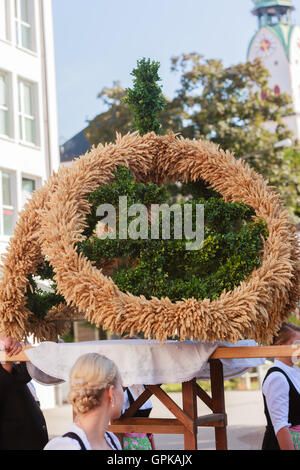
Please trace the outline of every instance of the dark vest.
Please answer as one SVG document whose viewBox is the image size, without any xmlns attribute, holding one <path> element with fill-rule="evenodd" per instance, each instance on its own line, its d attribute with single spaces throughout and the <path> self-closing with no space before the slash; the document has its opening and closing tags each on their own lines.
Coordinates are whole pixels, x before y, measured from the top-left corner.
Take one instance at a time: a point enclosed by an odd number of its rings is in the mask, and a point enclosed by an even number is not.
<svg viewBox="0 0 300 470">
<path fill-rule="evenodd" d="M 300 425 L 300 395 L 292 382 L 288 376 L 281 368 L 275 367 L 271 367 L 268 371 L 265 377 L 264 382 L 271 373 L 275 372 L 279 372 L 283 374 L 287 380 L 289 384 L 289 409 L 288 422 L 293 426 Z M 276 435 L 272 423 L 267 405 L 265 396 L 263 394 L 264 404 L 264 409 L 267 421 L 267 425 L 262 447 L 262 450 L 280 450 Z"/>
</svg>

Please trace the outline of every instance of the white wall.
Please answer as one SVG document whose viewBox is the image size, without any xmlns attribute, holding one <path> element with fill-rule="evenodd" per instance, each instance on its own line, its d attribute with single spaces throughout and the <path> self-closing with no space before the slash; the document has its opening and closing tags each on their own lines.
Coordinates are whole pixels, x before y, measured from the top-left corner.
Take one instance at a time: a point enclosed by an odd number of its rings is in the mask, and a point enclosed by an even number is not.
<svg viewBox="0 0 300 470">
<path fill-rule="evenodd" d="M 0 37 L 0 71 L 6 72 L 9 80 L 10 90 L 10 100 L 9 105 L 11 116 L 9 137 L 0 136 L 0 170 L 9 170 L 12 174 L 15 181 L 14 194 L 16 217 L 18 212 L 22 209 L 22 176 L 36 180 L 36 189 L 47 179 L 53 171 L 57 171 L 59 167 L 59 151 L 57 121 L 57 113 L 53 33 L 52 16 L 52 0 L 30 0 L 34 14 L 32 18 L 33 42 L 33 50 L 24 49 L 17 44 L 15 26 L 14 1 L 10 0 L 1 0 L 2 8 L 5 2 L 8 8 L 7 21 L 7 28 L 8 34 L 6 38 Z M 20 78 L 29 82 L 34 85 L 36 99 L 35 107 L 37 139 L 35 144 L 23 143 L 20 138 L 19 125 L 19 109 L 18 82 Z M 8 242 L 9 237 L 0 234 L 0 254 L 4 252 Z"/>
</svg>

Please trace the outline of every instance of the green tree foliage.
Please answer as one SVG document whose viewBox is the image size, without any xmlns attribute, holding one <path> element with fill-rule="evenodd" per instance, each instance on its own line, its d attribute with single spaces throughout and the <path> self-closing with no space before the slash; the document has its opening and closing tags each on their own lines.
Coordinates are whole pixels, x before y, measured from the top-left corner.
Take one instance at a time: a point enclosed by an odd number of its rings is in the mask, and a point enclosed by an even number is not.
<svg viewBox="0 0 300 470">
<path fill-rule="evenodd" d="M 128 197 L 128 206 L 132 204 L 142 204 L 146 206 L 168 202 L 167 190 L 152 183 L 143 184 L 136 182 L 128 169 L 120 167 L 116 173 L 113 183 L 101 187 L 91 194 L 89 198 L 92 208 L 85 234 L 86 240 L 78 244 L 77 249 L 100 268 L 103 261 L 118 258 L 119 262 L 111 277 L 122 291 L 144 296 L 149 299 L 153 296 L 160 298 L 167 296 L 173 301 L 193 297 L 200 300 L 206 298 L 215 299 L 225 290 L 230 290 L 248 277 L 254 268 L 260 265 L 260 252 L 263 246 L 263 238 L 267 237 L 266 224 L 261 220 L 253 220 L 254 210 L 241 203 L 225 203 L 222 198 L 197 199 L 187 202 L 180 202 L 182 213 L 186 204 L 192 204 L 195 212 L 195 204 L 203 204 L 205 215 L 205 240 L 202 249 L 191 251 L 186 250 L 186 238 L 178 240 L 174 238 L 174 218 L 171 216 L 171 240 L 151 240 L 151 228 L 148 224 L 148 239 L 119 239 L 119 225 L 116 223 L 116 238 L 112 239 L 105 235 L 105 239 L 99 239 L 95 234 L 96 223 L 102 219 L 95 214 L 99 205 L 109 203 L 115 205 L 117 215 L 119 211 L 118 198 L 120 194 Z M 128 225 L 134 220 L 128 216 Z M 195 219 L 192 230 L 196 229 Z"/>
<path fill-rule="evenodd" d="M 172 70 L 180 74 L 180 87 L 175 97 L 181 103 L 186 121 L 186 125 L 183 132 L 187 137 L 194 138 L 202 137 L 218 144 L 223 148 L 231 150 L 239 157 L 249 154 L 255 155 L 248 161 L 256 165 L 255 153 L 262 151 L 259 160 L 268 158 L 274 143 L 292 136 L 290 131 L 282 125 L 282 116 L 292 111 L 290 107 L 290 98 L 285 94 L 276 95 L 268 86 L 269 73 L 258 59 L 253 62 L 242 63 L 228 67 L 224 67 L 221 60 L 205 60 L 199 53 L 193 53 L 172 58 Z M 268 121 L 273 121 L 275 129 L 273 133 L 268 131 L 263 124 Z M 267 99 L 262 99 L 262 95 Z"/>
<path fill-rule="evenodd" d="M 103 105 L 107 107 L 108 110 L 96 116 L 93 120 L 89 121 L 89 125 L 85 131 L 86 138 L 87 138 L 91 145 L 97 145 L 100 143 L 114 142 L 117 131 L 123 135 L 132 131 L 134 127 L 133 118 L 128 105 L 124 104 L 123 99 L 126 95 L 126 91 L 121 86 L 119 82 L 114 82 L 111 88 L 104 87 L 98 95 Z"/>
<path fill-rule="evenodd" d="M 277 152 L 278 163 L 273 161 L 270 162 L 269 173 L 270 171 L 269 180 L 270 184 L 279 190 L 281 196 L 290 212 L 291 216 L 296 221 L 300 216 L 300 147 L 291 147 Z"/>
<path fill-rule="evenodd" d="M 134 118 L 135 129 L 142 135 L 152 131 L 159 135 L 161 131 L 161 125 L 158 118 L 165 107 L 165 100 L 162 93 L 161 86 L 159 86 L 157 82 L 161 80 L 158 74 L 160 63 L 143 58 L 142 60 L 137 62 L 137 67 L 133 70 L 131 74 L 133 77 L 133 89 L 126 89 L 126 96 L 123 103 L 127 103 Z"/>
</svg>

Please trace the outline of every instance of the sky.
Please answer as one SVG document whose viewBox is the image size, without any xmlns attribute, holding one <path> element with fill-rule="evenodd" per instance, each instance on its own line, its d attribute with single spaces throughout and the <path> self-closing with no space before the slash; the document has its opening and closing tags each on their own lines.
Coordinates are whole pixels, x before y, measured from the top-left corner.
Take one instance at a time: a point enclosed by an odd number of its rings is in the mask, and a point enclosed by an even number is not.
<svg viewBox="0 0 300 470">
<path fill-rule="evenodd" d="M 222 59 L 225 65 L 230 65 L 245 61 L 249 43 L 257 28 L 257 18 L 250 13 L 253 6 L 253 0 L 52 0 L 58 113 L 59 133 L 60 145 L 87 126 L 87 120 L 106 110 L 97 96 L 103 87 L 110 87 L 117 79 L 123 87 L 132 87 L 132 78 L 130 73 L 138 60 L 144 57 L 160 62 L 160 77 L 162 78 L 163 92 L 167 97 L 172 98 L 179 84 L 178 75 L 170 72 L 171 57 L 196 51 L 205 57 Z M 296 10 L 293 14 L 294 21 L 300 25 L 300 0 L 293 0 Z"/>
</svg>

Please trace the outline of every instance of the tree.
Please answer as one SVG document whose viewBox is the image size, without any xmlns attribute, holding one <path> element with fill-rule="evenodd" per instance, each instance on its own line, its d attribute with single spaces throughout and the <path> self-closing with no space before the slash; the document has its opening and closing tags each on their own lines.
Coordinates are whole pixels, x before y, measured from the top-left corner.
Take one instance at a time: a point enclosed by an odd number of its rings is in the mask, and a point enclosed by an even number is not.
<svg viewBox="0 0 300 470">
<path fill-rule="evenodd" d="M 172 71 L 180 73 L 180 87 L 174 99 L 181 103 L 186 121 L 186 125 L 183 131 L 184 135 L 190 138 L 204 138 L 218 144 L 224 149 L 229 149 L 238 157 L 249 155 L 248 163 L 263 174 L 268 175 L 268 163 L 276 158 L 276 150 L 273 145 L 280 141 L 291 137 L 291 132 L 282 124 L 282 116 L 291 112 L 289 95 L 283 94 L 276 95 L 268 86 L 269 73 L 258 59 L 253 62 L 242 63 L 228 67 L 224 67 L 221 60 L 205 60 L 199 53 L 193 53 L 172 58 Z M 265 125 L 266 121 L 272 121 L 274 126 L 274 132 L 267 129 Z"/>
<path fill-rule="evenodd" d="M 119 82 L 116 80 L 111 88 L 104 87 L 97 96 L 102 102 L 102 104 L 108 108 L 105 112 L 101 113 L 89 122 L 89 124 L 85 131 L 85 135 L 91 145 L 95 145 L 102 143 L 111 142 L 115 140 L 116 132 L 120 132 L 121 134 L 125 134 L 133 130 L 134 126 L 133 121 L 133 117 L 128 106 L 123 103 L 123 99 L 126 95 L 126 91 L 121 86 Z"/>
<path fill-rule="evenodd" d="M 270 174 L 269 178 L 270 184 L 280 189 L 280 194 L 295 221 L 300 217 L 300 148 L 296 146 L 282 150 L 277 153 L 279 164 L 271 162 L 269 170 Z"/>
</svg>

